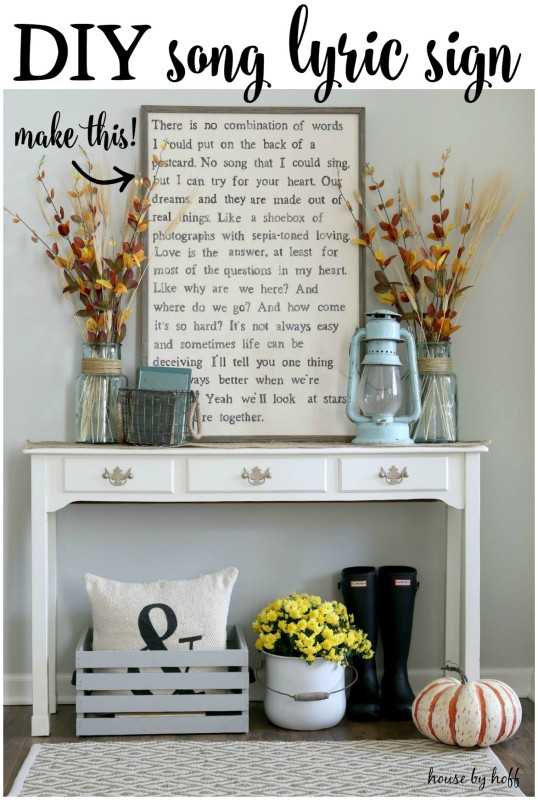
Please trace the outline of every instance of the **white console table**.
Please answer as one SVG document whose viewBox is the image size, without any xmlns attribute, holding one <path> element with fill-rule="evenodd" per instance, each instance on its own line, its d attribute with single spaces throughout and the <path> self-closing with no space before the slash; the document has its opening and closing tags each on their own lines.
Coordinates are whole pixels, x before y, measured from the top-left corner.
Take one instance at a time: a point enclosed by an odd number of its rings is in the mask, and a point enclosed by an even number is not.
<svg viewBox="0 0 538 800">
<path fill-rule="evenodd" d="M 32 584 L 33 588 L 32 613 L 33 737 L 50 734 L 50 714 L 56 712 L 56 512 L 73 502 L 220 503 L 232 502 L 327 502 L 344 501 L 439 500 L 447 505 L 447 556 L 445 657 L 461 665 L 471 680 L 480 678 L 480 454 L 488 449 L 483 442 L 445 446 L 376 447 L 313 443 L 246 445 L 197 445 L 179 448 L 161 448 L 75 445 L 54 443 L 27 443 L 25 450 L 31 457 Z"/>
</svg>

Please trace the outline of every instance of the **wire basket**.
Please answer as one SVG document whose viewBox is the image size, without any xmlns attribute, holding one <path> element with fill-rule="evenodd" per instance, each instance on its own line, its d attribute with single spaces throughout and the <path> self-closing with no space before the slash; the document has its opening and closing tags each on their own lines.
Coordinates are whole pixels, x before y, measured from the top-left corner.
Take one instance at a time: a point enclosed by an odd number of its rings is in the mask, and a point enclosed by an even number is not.
<svg viewBox="0 0 538 800">
<path fill-rule="evenodd" d="M 142 389 L 119 389 L 116 407 L 118 438 L 119 443 L 146 446 L 178 446 L 201 437 L 200 415 L 197 391 L 169 391 Z"/>
</svg>

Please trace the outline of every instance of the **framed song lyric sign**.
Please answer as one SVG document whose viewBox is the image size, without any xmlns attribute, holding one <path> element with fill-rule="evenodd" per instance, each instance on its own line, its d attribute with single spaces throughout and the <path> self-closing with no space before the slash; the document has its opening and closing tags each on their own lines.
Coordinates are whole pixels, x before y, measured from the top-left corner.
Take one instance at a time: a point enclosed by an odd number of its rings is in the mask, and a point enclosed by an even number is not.
<svg viewBox="0 0 538 800">
<path fill-rule="evenodd" d="M 364 109 L 142 107 L 143 156 L 148 176 L 158 175 L 158 184 L 152 194 L 147 233 L 148 270 L 144 280 L 143 359 L 146 366 L 191 368 L 193 389 L 199 389 L 204 439 L 212 441 L 240 439 L 339 439 L 351 436 L 354 430 L 345 413 L 349 341 L 363 317 L 363 287 L 362 248 L 350 243 L 357 230 L 337 187 L 338 170 L 347 189 L 361 188 L 364 145 Z"/>
</svg>

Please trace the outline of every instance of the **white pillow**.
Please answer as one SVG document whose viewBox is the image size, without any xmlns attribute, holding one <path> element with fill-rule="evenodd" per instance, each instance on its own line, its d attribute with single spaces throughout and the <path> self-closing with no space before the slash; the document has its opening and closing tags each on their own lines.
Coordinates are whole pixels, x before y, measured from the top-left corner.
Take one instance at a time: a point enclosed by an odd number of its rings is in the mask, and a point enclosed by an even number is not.
<svg viewBox="0 0 538 800">
<path fill-rule="evenodd" d="M 239 571 L 232 566 L 219 571 L 192 579 L 159 581 L 144 583 L 124 583 L 88 574 L 84 575 L 85 586 L 92 606 L 93 626 L 93 650 L 120 650 L 137 651 L 150 649 L 173 650 L 185 649 L 206 650 L 226 649 L 226 626 L 231 593 Z"/>
</svg>

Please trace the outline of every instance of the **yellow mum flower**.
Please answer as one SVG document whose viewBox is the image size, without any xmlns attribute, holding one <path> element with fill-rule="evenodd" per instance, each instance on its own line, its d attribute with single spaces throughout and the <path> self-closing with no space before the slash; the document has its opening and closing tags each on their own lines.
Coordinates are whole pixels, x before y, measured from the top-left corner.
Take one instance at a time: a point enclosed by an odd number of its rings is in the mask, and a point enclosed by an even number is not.
<svg viewBox="0 0 538 800">
<path fill-rule="evenodd" d="M 344 605 L 336 601 L 322 601 L 318 595 L 292 593 L 286 597 L 278 598 L 264 608 L 258 615 L 252 626 L 258 637 L 255 648 L 285 656 L 295 656 L 311 662 L 317 657 L 322 657 L 334 662 L 344 663 L 349 655 L 355 652 L 365 658 L 372 658 L 371 644 L 363 632 L 355 628 L 352 616 L 348 614 Z"/>
</svg>

